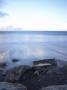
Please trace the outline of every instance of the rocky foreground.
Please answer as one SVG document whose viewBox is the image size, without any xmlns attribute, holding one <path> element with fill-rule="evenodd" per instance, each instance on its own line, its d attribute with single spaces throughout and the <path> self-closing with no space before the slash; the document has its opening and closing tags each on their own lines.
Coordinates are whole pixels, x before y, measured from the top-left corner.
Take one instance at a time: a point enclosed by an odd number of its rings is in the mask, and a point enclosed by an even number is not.
<svg viewBox="0 0 67 90">
<path fill-rule="evenodd" d="M 15 83 L 16 84 L 5 82 L 0 82 L 0 90 L 27 90 L 27 89 L 24 85 Z"/>
<path fill-rule="evenodd" d="M 45 87 L 39 90 L 67 90 L 67 85 L 55 85 L 53 86 L 49 86 L 45 88 Z"/>
<path fill-rule="evenodd" d="M 27 66 L 20 65 L 22 66 L 17 66 L 10 69 L 4 70 L 6 69 L 0 68 L 0 90 L 67 90 L 67 64 L 65 63 L 66 64 L 61 67 L 59 67 L 57 63 L 57 65 L 55 64 L 50 66 L 44 67 L 46 66 L 41 67 L 43 66 L 39 67 L 34 67 L 29 66 L 25 65 Z M 65 89 L 62 88 L 64 87 Z"/>
</svg>

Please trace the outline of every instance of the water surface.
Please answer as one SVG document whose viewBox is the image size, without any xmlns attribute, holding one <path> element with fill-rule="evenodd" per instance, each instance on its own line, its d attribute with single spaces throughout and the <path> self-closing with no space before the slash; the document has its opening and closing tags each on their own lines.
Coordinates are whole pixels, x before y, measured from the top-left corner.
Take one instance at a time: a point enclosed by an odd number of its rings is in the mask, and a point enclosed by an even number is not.
<svg viewBox="0 0 67 90">
<path fill-rule="evenodd" d="M 0 32 L 0 62 L 5 61 L 10 62 L 8 63 L 12 63 L 11 65 L 13 65 L 12 61 L 10 61 L 14 58 L 16 58 L 20 60 L 17 64 L 28 64 L 28 65 L 32 63 L 32 61 L 42 59 L 51 58 L 55 58 L 59 60 L 67 60 L 67 32 Z"/>
</svg>

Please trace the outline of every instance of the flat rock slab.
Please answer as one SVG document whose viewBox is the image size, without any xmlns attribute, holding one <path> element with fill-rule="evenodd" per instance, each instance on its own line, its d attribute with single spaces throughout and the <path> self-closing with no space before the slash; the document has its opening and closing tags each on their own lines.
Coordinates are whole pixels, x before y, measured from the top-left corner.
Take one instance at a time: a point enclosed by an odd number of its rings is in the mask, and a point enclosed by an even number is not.
<svg viewBox="0 0 67 90">
<path fill-rule="evenodd" d="M 18 84 L 14 84 L 6 82 L 0 82 L 0 90 L 27 90 L 27 89 L 24 85 Z"/>
<path fill-rule="evenodd" d="M 67 85 L 55 85 L 53 86 L 49 86 L 45 88 L 39 89 L 42 90 L 67 90 Z"/>
</svg>

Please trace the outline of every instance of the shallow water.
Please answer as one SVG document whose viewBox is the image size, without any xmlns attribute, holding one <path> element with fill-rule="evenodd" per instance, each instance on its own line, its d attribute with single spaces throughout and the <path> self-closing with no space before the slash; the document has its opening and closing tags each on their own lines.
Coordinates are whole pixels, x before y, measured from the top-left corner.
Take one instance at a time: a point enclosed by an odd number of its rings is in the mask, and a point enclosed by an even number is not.
<svg viewBox="0 0 67 90">
<path fill-rule="evenodd" d="M 50 32 L 50 34 L 48 33 L 49 34 L 41 33 L 35 33 L 37 32 L 33 33 L 34 32 L 30 33 L 17 33 L 19 32 L 15 33 L 16 32 L 12 33 L 13 34 L 6 32 L 8 33 L 0 33 L 0 62 L 5 61 L 9 62 L 9 64 L 10 62 L 12 66 L 13 64 L 11 60 L 14 58 L 16 58 L 20 60 L 18 63 L 15 64 L 24 64 L 22 65 L 27 64 L 32 64 L 32 61 L 35 60 L 50 58 L 55 58 L 59 60 L 67 60 L 67 33 L 66 35 L 67 31 L 66 33 L 59 34 L 61 33 L 58 34 L 58 31 L 56 35 L 53 31 L 52 35 Z"/>
</svg>

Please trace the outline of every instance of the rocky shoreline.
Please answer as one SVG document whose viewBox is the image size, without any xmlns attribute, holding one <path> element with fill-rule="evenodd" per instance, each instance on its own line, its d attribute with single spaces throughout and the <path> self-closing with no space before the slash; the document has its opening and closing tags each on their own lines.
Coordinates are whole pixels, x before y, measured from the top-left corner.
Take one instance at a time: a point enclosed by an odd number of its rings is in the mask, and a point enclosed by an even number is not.
<svg viewBox="0 0 67 90">
<path fill-rule="evenodd" d="M 67 69 L 67 64 L 65 63 L 66 64 L 61 67 L 60 68 L 56 62 L 54 63 L 52 64 L 54 65 L 48 66 L 42 66 L 42 64 L 37 65 L 37 67 L 33 66 L 22 65 L 11 68 L 12 69 L 4 70 L 4 69 L 0 67 L 0 90 L 67 90 Z M 59 86 L 60 87 L 62 88 L 61 89 L 56 88 Z M 63 89 L 62 87 L 65 87 L 66 89 Z M 12 87 L 14 88 L 9 88 Z"/>
</svg>

